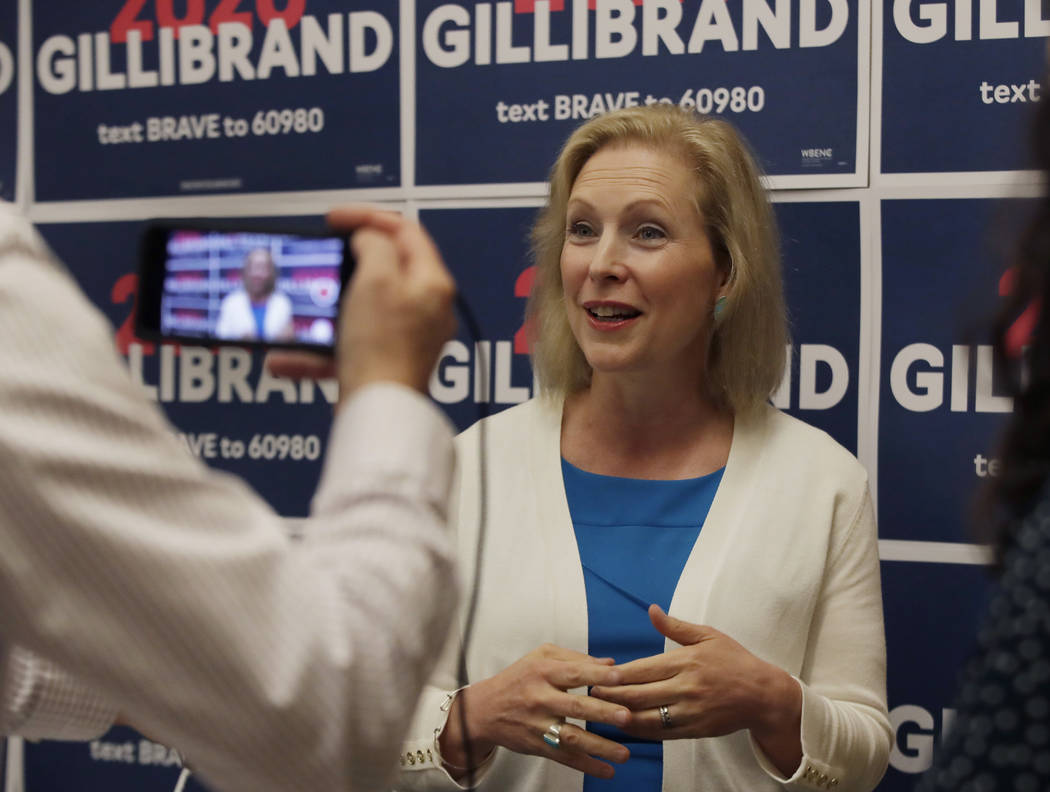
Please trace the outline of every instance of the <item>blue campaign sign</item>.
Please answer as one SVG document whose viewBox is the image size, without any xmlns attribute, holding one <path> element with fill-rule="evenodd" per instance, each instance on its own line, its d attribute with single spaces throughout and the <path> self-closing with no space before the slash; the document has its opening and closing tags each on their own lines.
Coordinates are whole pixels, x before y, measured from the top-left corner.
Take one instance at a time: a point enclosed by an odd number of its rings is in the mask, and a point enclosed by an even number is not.
<svg viewBox="0 0 1050 792">
<path fill-rule="evenodd" d="M 773 400 L 776 406 L 827 432 L 853 453 L 857 453 L 858 376 L 860 288 L 860 209 L 856 202 L 836 203 L 782 203 L 775 206 L 781 229 L 785 288 L 793 341 L 789 368 L 780 389 Z"/>
<path fill-rule="evenodd" d="M 879 403 L 879 525 L 882 538 L 964 542 L 973 541 L 969 516 L 975 493 L 988 476 L 997 474 L 997 436 L 1013 404 L 1003 395 L 985 330 L 1006 282 L 1003 276 L 1003 257 L 994 251 L 992 239 L 1015 240 L 1017 219 L 1025 216 L 1028 207 L 1020 200 L 998 203 L 988 200 L 903 200 L 882 202 L 883 289 L 881 377 Z"/>
<path fill-rule="evenodd" d="M 121 3 L 33 3 L 34 107 L 37 200 L 56 200 L 390 186 L 400 184 L 398 4 L 395 0 L 354 3 L 326 0 L 257 1 L 240 3 L 125 0 Z"/>
<path fill-rule="evenodd" d="M 942 0 L 879 0 L 883 26 L 882 172 L 889 173 L 1014 170 L 1027 167 L 1027 131 L 1034 104 L 1040 97 L 1039 85 L 1046 72 L 1043 40 L 1050 35 L 1050 16 L 1045 3 L 987 0 L 977 3 Z"/>
<path fill-rule="evenodd" d="M 537 209 L 531 208 L 424 210 L 419 218 L 434 237 L 457 283 L 459 291 L 479 326 L 480 338 L 472 338 L 467 322 L 461 317 L 456 339 L 446 345 L 431 381 L 430 394 L 442 406 L 459 429 L 465 428 L 483 416 L 527 400 L 532 394 L 533 383 L 524 326 L 525 303 L 531 287 L 533 270 L 528 259 L 528 233 Z"/>
<path fill-rule="evenodd" d="M 116 792 L 137 792 L 142 789 L 169 792 L 175 788 L 181 774 L 183 757 L 176 750 L 153 741 L 126 727 L 115 727 L 98 739 L 88 742 L 58 742 L 54 741 L 26 742 L 24 757 L 25 788 L 34 792 L 60 792 L 75 787 L 107 789 Z M 184 792 L 207 792 L 208 788 L 191 775 L 184 787 Z"/>
<path fill-rule="evenodd" d="M 543 182 L 563 140 L 584 119 L 613 108 L 664 101 L 723 115 L 744 130 L 776 186 L 859 184 L 867 164 L 859 161 L 858 93 L 867 83 L 867 38 L 857 34 L 868 25 L 869 1 L 823 0 L 770 4 L 764 0 L 532 0 L 450 3 L 439 0 L 419 0 L 416 5 L 417 76 L 417 182 L 422 185 Z"/>
<path fill-rule="evenodd" d="M 987 568 L 973 565 L 906 562 L 882 562 L 888 662 L 888 703 L 893 734 L 889 770 L 878 788 L 880 792 L 911 792 L 918 776 L 930 766 L 953 722 L 959 673 L 974 649 L 978 625 L 990 592 L 991 581 Z"/>
<path fill-rule="evenodd" d="M 235 473 L 252 485 L 279 513 L 289 516 L 305 516 L 320 473 L 335 396 L 334 382 L 323 386 L 308 382 L 296 383 L 270 376 L 262 365 L 262 354 L 235 347 L 210 348 L 146 343 L 134 337 L 134 312 L 137 299 L 137 245 L 143 223 L 121 222 L 41 225 L 39 229 L 90 298 L 114 324 L 117 349 L 127 357 L 132 375 L 160 404 L 191 452 L 212 466 Z"/>
<path fill-rule="evenodd" d="M 902 792 L 913 789 L 917 775 L 929 767 L 953 721 L 958 677 L 964 663 L 974 650 L 977 628 L 990 592 L 991 582 L 987 568 L 979 566 L 905 562 L 883 562 L 883 591 L 886 625 L 888 661 L 888 701 L 894 738 L 887 775 L 879 786 L 880 792 Z"/>
<path fill-rule="evenodd" d="M 17 137 L 17 84 L 16 75 L 17 29 L 18 9 L 16 3 L 6 3 L 0 10 L 0 200 L 12 201 L 15 196 L 15 172 L 17 153 L 16 143 Z"/>
</svg>

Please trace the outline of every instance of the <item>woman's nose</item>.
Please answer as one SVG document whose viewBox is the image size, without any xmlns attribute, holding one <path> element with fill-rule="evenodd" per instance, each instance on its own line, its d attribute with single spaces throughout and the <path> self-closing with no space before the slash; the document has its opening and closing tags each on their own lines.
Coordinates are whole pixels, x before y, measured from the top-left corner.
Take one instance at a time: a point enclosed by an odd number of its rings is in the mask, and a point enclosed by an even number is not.
<svg viewBox="0 0 1050 792">
<path fill-rule="evenodd" d="M 626 275 L 626 267 L 624 261 L 623 246 L 620 240 L 613 234 L 604 234 L 594 249 L 594 254 L 590 262 L 588 274 L 593 281 L 608 280 L 623 280 Z"/>
</svg>

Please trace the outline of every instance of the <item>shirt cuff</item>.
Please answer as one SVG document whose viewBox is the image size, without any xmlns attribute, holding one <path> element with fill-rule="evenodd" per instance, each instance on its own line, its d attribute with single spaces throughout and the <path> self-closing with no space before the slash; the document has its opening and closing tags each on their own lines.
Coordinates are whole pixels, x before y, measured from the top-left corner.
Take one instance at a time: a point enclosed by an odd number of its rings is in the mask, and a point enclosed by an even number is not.
<svg viewBox="0 0 1050 792">
<path fill-rule="evenodd" d="M 336 509 L 344 498 L 381 484 L 386 491 L 401 492 L 421 499 L 444 514 L 454 472 L 453 430 L 448 418 L 426 397 L 409 387 L 392 383 L 375 383 L 361 388 L 337 411 L 332 427 L 321 481 L 314 503 L 314 513 L 322 513 Z"/>
</svg>

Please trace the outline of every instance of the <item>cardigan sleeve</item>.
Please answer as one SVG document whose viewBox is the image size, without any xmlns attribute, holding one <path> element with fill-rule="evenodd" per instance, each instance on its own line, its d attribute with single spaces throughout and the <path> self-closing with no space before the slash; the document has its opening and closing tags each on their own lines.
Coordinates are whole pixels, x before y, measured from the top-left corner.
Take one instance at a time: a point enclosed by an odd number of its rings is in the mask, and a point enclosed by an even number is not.
<svg viewBox="0 0 1050 792">
<path fill-rule="evenodd" d="M 446 689 L 435 686 L 428 686 L 421 696 L 409 734 L 399 759 L 401 773 L 396 789 L 407 792 L 469 789 L 465 778 L 459 783 L 445 770 L 438 748 L 438 738 L 447 723 L 451 701 L 460 689 Z M 503 749 L 497 747 L 490 755 L 476 765 L 474 776 L 475 786 L 483 781 L 494 760 L 496 753 Z"/>
<path fill-rule="evenodd" d="M 809 629 L 805 660 L 798 679 L 803 693 L 801 732 L 803 759 L 793 776 L 784 779 L 752 739 L 752 748 L 763 770 L 790 789 L 834 789 L 838 792 L 869 792 L 878 784 L 887 766 L 892 734 L 887 713 L 885 679 L 886 654 L 877 537 L 872 502 L 866 488 L 852 519 L 842 525 L 835 525 L 823 585 Z"/>
</svg>

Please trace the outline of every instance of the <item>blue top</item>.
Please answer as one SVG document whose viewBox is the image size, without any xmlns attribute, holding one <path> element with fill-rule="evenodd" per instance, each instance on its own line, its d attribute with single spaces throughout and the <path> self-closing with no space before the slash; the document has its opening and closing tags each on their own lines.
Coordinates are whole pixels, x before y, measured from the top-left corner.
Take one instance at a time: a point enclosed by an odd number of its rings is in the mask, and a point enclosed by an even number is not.
<svg viewBox="0 0 1050 792">
<path fill-rule="evenodd" d="M 681 480 L 641 480 L 599 475 L 581 470 L 562 459 L 563 480 L 584 573 L 588 610 L 589 654 L 598 657 L 613 657 L 618 664 L 664 652 L 664 638 L 652 625 L 646 612 L 653 602 L 667 611 L 683 568 L 699 534 L 722 477 L 723 469 L 703 477 Z M 583 792 L 659 792 L 662 784 L 662 743 L 638 739 L 608 725 L 588 723 L 588 730 L 628 746 L 632 758 L 623 765 L 616 765 L 616 775 L 611 781 L 585 776 Z"/>
<path fill-rule="evenodd" d="M 264 322 L 268 304 L 265 300 L 259 303 L 252 301 L 251 306 L 257 329 L 256 337 L 260 339 L 264 338 Z"/>
</svg>

